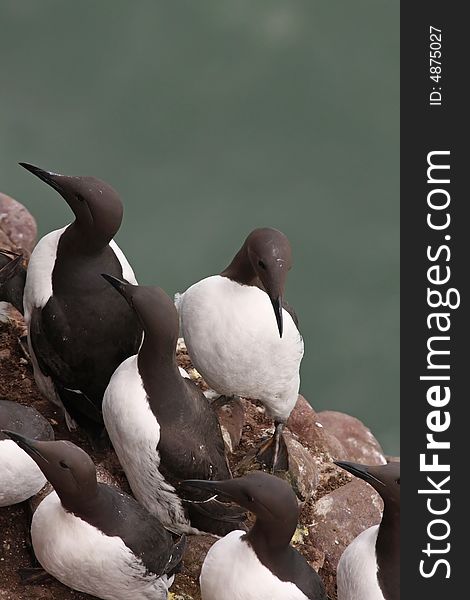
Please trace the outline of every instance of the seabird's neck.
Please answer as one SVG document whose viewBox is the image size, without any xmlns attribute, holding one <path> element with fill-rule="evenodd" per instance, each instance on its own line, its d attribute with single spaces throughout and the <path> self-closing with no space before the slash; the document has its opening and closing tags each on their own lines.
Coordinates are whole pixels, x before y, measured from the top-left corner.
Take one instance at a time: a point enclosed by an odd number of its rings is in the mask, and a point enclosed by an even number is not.
<svg viewBox="0 0 470 600">
<path fill-rule="evenodd" d="M 249 259 L 247 248 L 245 243 L 235 256 L 229 266 L 220 273 L 221 276 L 226 277 L 234 281 L 243 285 L 248 285 L 260 287 L 262 289 L 261 283 L 254 270 Z"/>
<path fill-rule="evenodd" d="M 297 522 L 297 518 L 293 520 L 288 519 L 284 522 L 280 522 L 269 519 L 264 519 L 257 517 L 254 525 L 244 537 L 250 544 L 255 551 L 258 557 L 275 555 L 288 547 L 296 528 Z"/>
<path fill-rule="evenodd" d="M 169 385 L 174 386 L 182 384 L 182 378 L 179 371 L 176 359 L 176 339 L 174 344 L 162 343 L 162 338 L 157 335 L 153 335 L 145 332 L 142 345 L 138 354 L 138 368 L 150 399 L 156 395 L 163 398 L 167 397 L 166 389 Z"/>
<path fill-rule="evenodd" d="M 61 246 L 65 248 L 73 253 L 78 254 L 89 255 L 98 254 L 108 246 L 114 236 L 101 236 L 97 231 L 92 228 L 83 226 L 76 220 L 66 228 L 61 237 Z"/>
<path fill-rule="evenodd" d="M 99 504 L 99 489 L 97 484 L 95 489 L 89 491 L 78 498 L 76 495 L 72 495 L 61 493 L 56 490 L 63 508 L 68 512 L 70 512 L 77 516 L 86 520 L 98 510 Z"/>
</svg>

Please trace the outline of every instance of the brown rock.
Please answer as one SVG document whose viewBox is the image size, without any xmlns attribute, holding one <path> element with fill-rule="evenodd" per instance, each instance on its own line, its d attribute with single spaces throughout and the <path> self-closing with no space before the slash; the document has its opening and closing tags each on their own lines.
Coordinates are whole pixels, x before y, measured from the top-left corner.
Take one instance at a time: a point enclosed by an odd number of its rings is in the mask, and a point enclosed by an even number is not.
<svg viewBox="0 0 470 600">
<path fill-rule="evenodd" d="M 336 489 L 318 500 L 314 507 L 314 520 L 310 532 L 311 542 L 317 550 L 323 553 L 324 559 L 319 572 L 324 582 L 330 597 L 336 597 L 335 587 L 336 577 L 336 570 L 339 559 L 345 549 L 357 535 L 369 527 L 379 523 L 381 518 L 382 504 L 380 497 L 371 486 L 358 479 L 354 478 L 348 483 Z"/>
<path fill-rule="evenodd" d="M 311 450 L 316 455 L 326 455 L 330 459 L 345 459 L 345 452 L 341 444 L 332 432 L 327 431 L 317 417 L 317 414 L 304 397 L 299 395 L 298 400 L 287 422 L 287 426 L 289 430 L 296 434 L 300 442 Z"/>
<path fill-rule="evenodd" d="M 24 206 L 12 198 L 4 194 L 0 193 L 0 246 L 8 248 L 21 249 L 28 258 L 36 242 L 37 230 L 35 219 Z"/>
<path fill-rule="evenodd" d="M 289 470 L 287 476 L 288 480 L 300 501 L 304 502 L 312 497 L 319 483 L 319 471 L 316 463 L 310 452 L 304 448 L 300 442 L 294 438 L 290 432 L 286 431 L 284 435 L 288 451 L 289 459 Z"/>
<path fill-rule="evenodd" d="M 336 437 L 343 446 L 345 453 L 340 459 L 372 465 L 382 464 L 387 463 L 381 447 L 379 443 L 368 428 L 358 419 L 347 414 L 335 411 L 323 411 L 316 414 L 317 421 L 322 424 L 325 430 Z"/>
</svg>

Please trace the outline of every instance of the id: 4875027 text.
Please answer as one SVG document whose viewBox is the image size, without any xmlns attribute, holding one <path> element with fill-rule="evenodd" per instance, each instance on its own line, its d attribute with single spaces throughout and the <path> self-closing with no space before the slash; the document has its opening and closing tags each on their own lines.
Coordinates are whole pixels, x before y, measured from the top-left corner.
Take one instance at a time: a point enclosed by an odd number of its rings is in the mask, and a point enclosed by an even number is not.
<svg viewBox="0 0 470 600">
<path fill-rule="evenodd" d="M 442 31 L 438 28 L 430 25 L 429 32 L 429 77 L 434 84 L 429 96 L 429 104 L 432 106 L 442 106 L 442 86 L 439 85 L 442 77 L 442 64 L 441 60 L 442 56 Z"/>
</svg>

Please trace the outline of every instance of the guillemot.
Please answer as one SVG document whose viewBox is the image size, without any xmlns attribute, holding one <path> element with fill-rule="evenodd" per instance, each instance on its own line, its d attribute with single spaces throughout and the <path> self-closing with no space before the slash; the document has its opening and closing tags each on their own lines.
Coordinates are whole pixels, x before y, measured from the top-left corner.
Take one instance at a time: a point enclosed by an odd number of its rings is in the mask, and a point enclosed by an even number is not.
<svg viewBox="0 0 470 600">
<path fill-rule="evenodd" d="M 240 478 L 224 481 L 202 481 L 192 480 L 183 482 L 181 487 L 185 490 L 193 488 L 204 490 L 221 498 L 234 502 L 255 514 L 257 520 L 249 532 L 233 531 L 215 543 L 210 549 L 202 566 L 200 578 L 202 600 L 236 600 L 240 598 L 246 600 L 327 600 L 324 585 L 318 574 L 290 544 L 298 522 L 299 510 L 295 494 L 287 482 L 267 473 L 256 471 Z"/>
<path fill-rule="evenodd" d="M 240 396 L 261 401 L 275 421 L 275 431 L 271 440 L 262 446 L 258 454 L 260 461 L 270 466 L 272 471 L 278 468 L 286 468 L 287 450 L 282 438 L 282 429 L 297 400 L 300 382 L 299 370 L 304 348 L 295 313 L 283 300 L 286 278 L 292 263 L 290 243 L 285 235 L 276 229 L 260 228 L 251 232 L 229 266 L 218 275 L 206 278 L 193 285 L 177 298 L 182 334 L 192 361 L 205 380 L 216 392 L 227 397 Z"/>
<path fill-rule="evenodd" d="M 134 274 L 127 260 L 112 238 L 117 233 L 122 220 L 123 208 L 119 196 L 108 184 L 93 177 L 72 177 L 49 172 L 25 163 L 19 163 L 25 168 L 59 192 L 73 211 L 75 219 L 72 224 L 48 234 L 38 242 L 29 261 L 24 292 L 24 315 L 28 330 L 28 341 L 36 381 L 42 394 L 64 409 L 68 427 L 73 428 L 77 423 L 96 443 L 103 430 L 101 408 L 103 394 L 113 372 L 124 359 L 137 351 L 143 334 L 135 315 L 124 301 L 109 288 L 99 274 L 104 271 L 136 283 Z"/>
<path fill-rule="evenodd" d="M 175 487 L 184 479 L 197 477 L 210 479 L 231 477 L 225 453 L 224 443 L 218 419 L 201 390 L 190 379 L 181 376 L 176 360 L 176 347 L 178 335 L 178 315 L 173 302 L 162 289 L 155 287 L 135 286 L 105 274 L 104 278 L 112 284 L 134 309 L 142 324 L 144 332 L 143 342 L 138 354 L 125 360 L 113 375 L 104 395 L 103 416 L 107 431 L 134 494 L 141 504 L 173 531 L 193 533 L 204 531 L 222 535 L 241 526 L 242 513 L 216 501 L 209 501 L 196 493 L 183 504 Z"/>
<path fill-rule="evenodd" d="M 36 440 L 54 440 L 53 429 L 47 420 L 33 407 L 21 405 L 15 402 L 6 400 L 0 400 L 0 507 L 8 506 L 26 501 L 40 491 L 46 483 L 46 479 L 35 462 L 7 436 L 1 433 L 1 429 L 8 429 Z"/>
<path fill-rule="evenodd" d="M 26 276 L 26 269 L 22 266 L 23 254 L 5 250 L 0 250 L 0 302 L 6 302 L 13 305 L 19 312 L 23 313 L 23 295 Z"/>
<path fill-rule="evenodd" d="M 36 555 L 44 570 L 70 588 L 107 600 L 165 600 L 184 551 L 185 541 L 184 535 L 175 545 L 170 534 L 156 517 L 152 516 L 130 496 L 113 487 L 97 482 L 95 466 L 87 453 L 69 441 L 38 442 L 9 431 L 3 431 L 34 459 L 54 489 L 38 506 L 32 518 L 31 535 Z"/>
<path fill-rule="evenodd" d="M 400 462 L 390 462 L 384 465 L 372 466 L 339 461 L 335 464 L 367 482 L 379 493 L 385 503 L 381 523 L 365 530 L 354 539 L 343 552 L 337 567 L 337 580 L 338 600 L 399 600 L 400 596 Z"/>
</svg>

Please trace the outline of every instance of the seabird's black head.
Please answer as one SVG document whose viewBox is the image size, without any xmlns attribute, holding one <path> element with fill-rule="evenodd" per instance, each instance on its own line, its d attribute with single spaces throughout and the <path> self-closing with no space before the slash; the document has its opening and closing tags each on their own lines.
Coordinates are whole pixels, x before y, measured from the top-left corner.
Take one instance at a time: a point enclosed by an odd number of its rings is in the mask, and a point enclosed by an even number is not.
<svg viewBox="0 0 470 600">
<path fill-rule="evenodd" d="M 336 465 L 346 470 L 355 476 L 369 483 L 380 495 L 386 505 L 395 506 L 400 506 L 400 462 L 388 462 L 387 464 L 371 466 L 348 462 L 339 461 L 335 461 Z"/>
<path fill-rule="evenodd" d="M 76 218 L 75 223 L 77 228 L 91 243 L 101 247 L 106 246 L 117 232 L 121 224 L 123 213 L 122 203 L 116 191 L 106 183 L 93 177 L 68 176 L 46 171 L 30 164 L 21 162 L 19 164 L 59 192 L 71 208 Z"/>
<path fill-rule="evenodd" d="M 221 499 L 233 502 L 255 514 L 258 522 L 263 523 L 268 531 L 284 545 L 289 543 L 297 525 L 299 512 L 297 499 L 290 485 L 282 479 L 261 471 L 254 471 L 242 477 L 222 481 L 188 480 L 181 483 L 181 488 L 190 487 L 207 491 Z"/>
<path fill-rule="evenodd" d="M 272 303 L 280 336 L 282 338 L 283 328 L 282 301 L 284 295 L 287 273 L 292 265 L 292 253 L 289 241 L 285 234 L 273 228 L 259 228 L 252 231 L 246 239 L 242 248 L 237 254 L 228 268 L 221 274 L 241 283 L 250 284 L 258 280 L 268 295 Z"/>
<path fill-rule="evenodd" d="M 2 432 L 9 437 L 37 463 L 47 480 L 51 483 L 65 508 L 72 511 L 80 510 L 82 506 L 94 498 L 97 492 L 97 483 L 95 466 L 88 454 L 71 442 L 63 440 L 57 441 L 39 441 L 30 439 L 16 433 L 6 430 Z"/>
<path fill-rule="evenodd" d="M 178 335 L 179 327 L 178 315 L 174 303 L 164 291 L 163 289 L 155 286 L 146 286 L 134 285 L 107 274 L 101 274 L 127 301 L 136 313 L 140 320 L 146 335 L 158 340 L 174 354 Z"/>
</svg>

